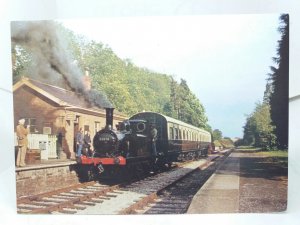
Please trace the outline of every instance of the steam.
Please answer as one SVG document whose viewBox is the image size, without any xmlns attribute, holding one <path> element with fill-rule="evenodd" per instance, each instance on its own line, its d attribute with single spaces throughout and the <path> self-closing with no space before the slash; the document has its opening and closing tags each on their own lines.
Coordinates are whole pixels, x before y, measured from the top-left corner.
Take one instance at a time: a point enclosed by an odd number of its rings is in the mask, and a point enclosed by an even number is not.
<svg viewBox="0 0 300 225">
<path fill-rule="evenodd" d="M 87 90 L 82 81 L 83 74 L 65 47 L 63 40 L 59 37 L 56 24 L 51 21 L 25 21 L 21 22 L 11 22 L 11 38 L 13 44 L 19 44 L 27 50 L 32 53 L 35 66 L 32 72 L 33 72 L 36 77 L 41 76 L 45 77 L 50 81 L 59 75 L 64 83 L 73 91 L 79 95 L 82 94 L 86 101 L 92 105 L 95 105 L 99 107 L 112 107 L 112 105 L 107 98 L 105 94 L 94 90 Z"/>
</svg>

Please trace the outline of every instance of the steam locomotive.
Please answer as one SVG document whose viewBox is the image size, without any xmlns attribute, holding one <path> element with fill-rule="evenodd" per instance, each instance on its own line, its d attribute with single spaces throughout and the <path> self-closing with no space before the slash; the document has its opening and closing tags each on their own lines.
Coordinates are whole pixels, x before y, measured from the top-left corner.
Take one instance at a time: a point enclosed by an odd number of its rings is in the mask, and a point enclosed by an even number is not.
<svg viewBox="0 0 300 225">
<path fill-rule="evenodd" d="M 106 124 L 105 128 L 97 132 L 93 139 L 93 143 L 94 151 L 92 156 L 81 155 L 79 162 L 86 174 L 88 180 L 97 175 L 105 176 L 111 178 L 129 176 L 135 174 L 164 169 L 170 167 L 173 162 L 189 159 L 189 160 L 203 156 L 206 156 L 211 145 L 211 134 L 204 130 L 167 116 L 158 113 L 150 112 L 144 112 L 138 113 L 126 120 L 116 125 L 117 129 L 113 129 L 113 108 L 106 108 Z M 151 132 L 153 125 L 157 131 L 157 138 L 155 142 L 156 146 L 156 152 L 153 151 Z"/>
</svg>

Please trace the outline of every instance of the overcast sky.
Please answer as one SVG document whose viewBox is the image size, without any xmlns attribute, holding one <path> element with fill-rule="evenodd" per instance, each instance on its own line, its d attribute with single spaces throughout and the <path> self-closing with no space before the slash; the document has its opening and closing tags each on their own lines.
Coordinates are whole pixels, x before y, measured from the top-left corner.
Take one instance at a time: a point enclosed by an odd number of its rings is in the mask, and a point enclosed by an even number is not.
<svg viewBox="0 0 300 225">
<path fill-rule="evenodd" d="M 221 129 L 223 136 L 236 137 L 242 137 L 246 116 L 252 112 L 256 102 L 261 101 L 265 87 L 267 75 L 270 71 L 269 67 L 273 64 L 272 59 L 276 54 L 277 41 L 281 38 L 277 30 L 279 23 L 279 14 L 239 15 L 179 16 L 157 17 L 140 17 L 106 18 L 86 20 L 73 20 L 63 21 L 63 25 L 77 33 L 108 45 L 122 59 L 129 58 L 136 66 L 145 67 L 154 71 L 173 75 L 179 82 L 181 78 L 186 80 L 189 86 L 205 107 L 209 122 L 213 129 Z"/>
</svg>

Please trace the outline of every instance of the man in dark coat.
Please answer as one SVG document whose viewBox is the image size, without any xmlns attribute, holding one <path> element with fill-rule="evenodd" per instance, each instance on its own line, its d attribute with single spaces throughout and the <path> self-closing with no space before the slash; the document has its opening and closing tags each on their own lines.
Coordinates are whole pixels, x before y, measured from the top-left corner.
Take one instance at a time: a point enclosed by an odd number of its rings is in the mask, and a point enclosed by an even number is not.
<svg viewBox="0 0 300 225">
<path fill-rule="evenodd" d="M 91 139 L 89 130 L 87 130 L 86 132 L 85 130 L 84 141 L 84 148 L 86 152 L 87 155 L 90 156 L 92 155 L 91 148 L 90 150 L 91 144 Z"/>
<path fill-rule="evenodd" d="M 157 154 L 156 146 L 157 136 L 157 130 L 153 124 L 151 124 L 150 127 L 150 131 L 151 143 L 153 157 L 154 155 L 156 158 Z"/>
</svg>

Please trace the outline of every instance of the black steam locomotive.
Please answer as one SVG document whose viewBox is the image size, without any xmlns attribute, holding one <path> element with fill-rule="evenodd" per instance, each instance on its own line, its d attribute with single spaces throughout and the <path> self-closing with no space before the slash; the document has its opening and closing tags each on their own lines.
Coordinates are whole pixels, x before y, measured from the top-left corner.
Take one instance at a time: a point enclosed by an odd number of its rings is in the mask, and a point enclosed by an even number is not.
<svg viewBox="0 0 300 225">
<path fill-rule="evenodd" d="M 94 152 L 92 157 L 85 156 L 81 156 L 80 161 L 83 167 L 85 165 L 89 175 L 102 174 L 110 177 L 119 176 L 126 176 L 135 174 L 139 172 L 147 172 L 168 167 L 174 162 L 186 159 L 192 159 L 202 156 L 206 156 L 211 142 L 211 133 L 178 120 L 168 117 L 158 113 L 150 112 L 142 112 L 134 115 L 130 118 L 118 124 L 117 129 L 113 129 L 113 108 L 106 108 L 106 128 L 97 132 L 93 139 Z M 157 138 L 155 142 L 156 147 L 156 151 L 153 150 L 151 131 L 151 127 L 155 127 L 157 131 Z"/>
</svg>

